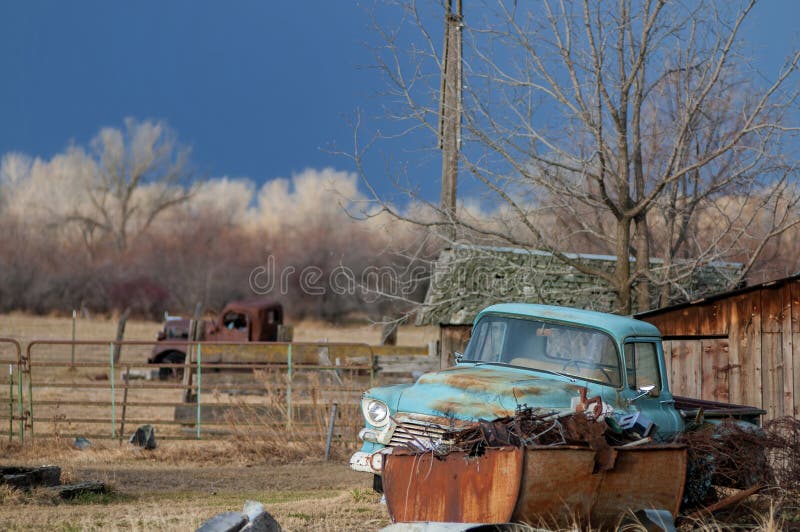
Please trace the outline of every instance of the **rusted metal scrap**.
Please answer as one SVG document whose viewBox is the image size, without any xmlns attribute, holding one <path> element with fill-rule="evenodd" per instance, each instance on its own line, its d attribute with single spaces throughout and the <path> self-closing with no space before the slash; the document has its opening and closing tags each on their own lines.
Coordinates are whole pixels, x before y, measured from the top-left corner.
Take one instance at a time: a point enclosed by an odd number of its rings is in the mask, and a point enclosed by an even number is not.
<svg viewBox="0 0 800 532">
<path fill-rule="evenodd" d="M 605 436 L 608 431 L 608 427 L 604 420 L 591 419 L 584 415 L 576 413 L 564 419 L 563 424 L 569 441 L 588 444 L 591 449 L 596 452 L 595 463 L 595 472 L 600 471 L 608 471 L 614 468 L 617 456 L 617 451 L 610 446 L 608 441 Z"/>
<path fill-rule="evenodd" d="M 424 446 L 412 441 L 406 445 L 408 451 L 415 453 L 429 453 L 440 457 L 455 452 L 465 453 L 469 456 L 482 456 L 488 448 L 512 447 L 527 448 L 566 445 L 590 447 L 595 453 L 595 472 L 608 471 L 614 468 L 618 452 L 613 446 L 623 441 L 620 435 L 615 433 L 603 419 L 599 419 L 593 415 L 598 409 L 585 409 L 566 415 L 556 412 L 523 406 L 518 407 L 514 415 L 491 420 L 480 420 L 466 427 L 444 433 L 441 440 Z"/>
<path fill-rule="evenodd" d="M 491 420 L 481 420 L 461 430 L 445 433 L 443 440 L 448 441 L 449 445 L 437 448 L 439 456 L 456 451 L 466 453 L 470 456 L 481 456 L 486 449 L 510 446 L 527 448 L 538 446 L 570 445 L 587 446 L 596 452 L 596 471 L 608 471 L 614 467 L 617 453 L 610 445 L 608 438 L 613 438 L 605 421 L 587 416 L 585 411 L 573 413 L 565 416 L 551 411 L 523 406 L 517 408 L 515 415 Z"/>
</svg>

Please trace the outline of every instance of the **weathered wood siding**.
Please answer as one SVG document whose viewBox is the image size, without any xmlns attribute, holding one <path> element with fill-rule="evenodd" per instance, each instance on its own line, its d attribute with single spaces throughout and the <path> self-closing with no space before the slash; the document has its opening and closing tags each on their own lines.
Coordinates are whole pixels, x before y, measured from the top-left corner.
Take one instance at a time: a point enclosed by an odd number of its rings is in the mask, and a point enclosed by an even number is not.
<svg viewBox="0 0 800 532">
<path fill-rule="evenodd" d="M 455 352 L 464 352 L 470 337 L 472 328 L 471 325 L 440 325 L 440 367 L 445 368 L 455 365 L 454 356 Z"/>
<path fill-rule="evenodd" d="M 790 414 L 797 418 L 800 414 L 800 279 L 792 279 L 785 281 L 675 309 L 667 309 L 641 318 L 659 327 L 665 338 L 665 355 L 673 394 L 758 406 L 766 410 L 768 419 Z"/>
</svg>

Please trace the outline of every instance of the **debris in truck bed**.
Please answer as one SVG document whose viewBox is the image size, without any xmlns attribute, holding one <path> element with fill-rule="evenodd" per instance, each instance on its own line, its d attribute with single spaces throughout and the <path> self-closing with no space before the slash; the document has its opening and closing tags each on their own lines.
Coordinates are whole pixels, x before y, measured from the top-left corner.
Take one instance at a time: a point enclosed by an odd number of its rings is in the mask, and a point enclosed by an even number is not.
<svg viewBox="0 0 800 532">
<path fill-rule="evenodd" d="M 452 441 L 451 450 L 459 450 L 474 454 L 480 454 L 485 447 L 498 447 L 510 445 L 521 447 L 533 445 L 551 445 L 567 443 L 562 424 L 554 413 L 537 409 L 524 407 L 517 409 L 516 415 L 500 418 L 492 421 L 480 420 L 470 427 L 445 434 L 443 439 Z"/>
<path fill-rule="evenodd" d="M 445 433 L 442 438 L 447 444 L 422 447 L 411 442 L 409 447 L 413 452 L 431 451 L 440 455 L 455 451 L 462 451 L 474 456 L 482 454 L 486 448 L 509 446 L 524 447 L 562 445 L 588 446 L 598 453 L 598 470 L 607 470 L 613 467 L 616 455 L 611 446 L 642 439 L 638 434 L 624 432 L 616 427 L 610 427 L 603 417 L 595 418 L 589 411 L 584 411 L 567 414 L 522 406 L 518 407 L 515 415 L 496 419 L 491 421 L 481 420 L 466 428 Z"/>
</svg>

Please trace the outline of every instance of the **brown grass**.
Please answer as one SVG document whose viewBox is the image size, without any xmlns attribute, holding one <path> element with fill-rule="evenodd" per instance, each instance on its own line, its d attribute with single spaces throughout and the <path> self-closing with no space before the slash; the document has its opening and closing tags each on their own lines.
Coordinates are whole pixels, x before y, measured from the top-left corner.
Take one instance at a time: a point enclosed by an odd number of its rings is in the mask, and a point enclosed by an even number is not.
<svg viewBox="0 0 800 532">
<path fill-rule="evenodd" d="M 0 314 L 0 337 L 10 337 L 26 342 L 35 339 L 71 339 L 72 323 L 71 317 L 47 316 L 33 316 L 24 313 L 14 312 L 9 314 Z M 382 325 L 365 323 L 335 324 L 319 321 L 299 321 L 294 324 L 294 340 L 298 342 L 314 342 L 326 339 L 330 342 L 362 342 L 372 344 L 379 344 Z M 79 318 L 76 322 L 76 338 L 80 340 L 109 340 L 115 338 L 117 326 L 116 319 L 103 316 L 88 318 Z M 419 327 L 408 325 L 401 325 L 398 334 L 398 343 L 404 345 L 426 345 L 429 341 L 438 340 L 437 327 Z M 157 333 L 163 325 L 159 322 L 129 319 L 126 325 L 125 340 L 155 340 Z"/>
<path fill-rule="evenodd" d="M 695 530 L 711 532 L 733 530 L 755 530 L 767 532 L 775 532 L 787 530 L 800 530 L 800 493 L 781 489 L 773 488 L 746 499 L 740 504 L 718 512 L 714 515 L 704 515 L 695 519 L 684 519 L 677 529 L 686 531 Z"/>
<path fill-rule="evenodd" d="M 240 402 L 236 403 L 235 415 L 226 416 L 228 424 L 233 433 L 233 440 L 238 452 L 260 459 L 277 460 L 286 463 L 317 459 L 324 456 L 332 411 L 331 401 L 321 399 L 315 389 L 320 383 L 320 375 L 311 375 L 305 384 L 310 396 L 305 402 L 307 408 L 302 411 L 304 415 L 302 419 L 294 419 L 291 423 L 287 415 L 285 395 L 267 392 L 259 404 Z M 346 460 L 360 445 L 356 435 L 363 426 L 363 420 L 357 397 L 342 398 L 337 401 L 337 413 L 334 423 L 330 453 L 331 458 Z M 256 408 L 267 404 L 275 414 L 266 416 Z"/>
<path fill-rule="evenodd" d="M 70 530 L 192 530 L 217 513 L 240 510 L 246 498 L 262 501 L 285 530 L 377 530 L 389 522 L 384 508 L 372 497 L 367 500 L 357 490 L 292 492 L 276 493 L 265 491 L 239 495 L 230 493 L 200 494 L 189 493 L 149 495 L 105 499 L 101 502 L 83 501 L 70 504 L 28 503 L 23 505 L 24 512 L 4 505 L 0 506 L 0 518 L 5 530 L 59 529 Z"/>
</svg>

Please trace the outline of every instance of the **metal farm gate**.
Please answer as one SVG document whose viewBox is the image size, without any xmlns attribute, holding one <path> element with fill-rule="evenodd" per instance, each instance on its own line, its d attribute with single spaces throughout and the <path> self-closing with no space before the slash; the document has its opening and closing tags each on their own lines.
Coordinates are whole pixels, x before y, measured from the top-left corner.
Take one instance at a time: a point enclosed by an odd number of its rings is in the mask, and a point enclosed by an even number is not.
<svg viewBox="0 0 800 532">
<path fill-rule="evenodd" d="M 354 440 L 363 423 L 359 402 L 361 393 L 379 380 L 394 382 L 408 380 L 391 368 L 428 370 L 439 361 L 427 346 L 371 346 L 363 343 L 175 342 L 187 355 L 185 363 L 149 364 L 146 360 L 156 341 L 99 341 L 33 340 L 23 348 L 17 340 L 0 338 L 0 363 L 9 369 L 8 384 L 0 398 L 0 420 L 8 420 L 8 439 L 22 442 L 36 438 L 126 439 L 141 424 L 153 425 L 160 439 L 249 438 L 296 438 L 323 437 L 334 432 L 341 438 Z M 174 374 L 165 381 L 158 377 L 161 371 Z"/>
<path fill-rule="evenodd" d="M 13 441 L 15 437 L 22 443 L 24 437 L 25 423 L 27 419 L 23 398 L 23 374 L 25 370 L 23 363 L 21 346 L 17 340 L 10 338 L 0 338 L 0 367 L 8 370 L 7 377 L 8 386 L 0 386 L 0 419 L 7 419 L 8 441 Z"/>
</svg>

